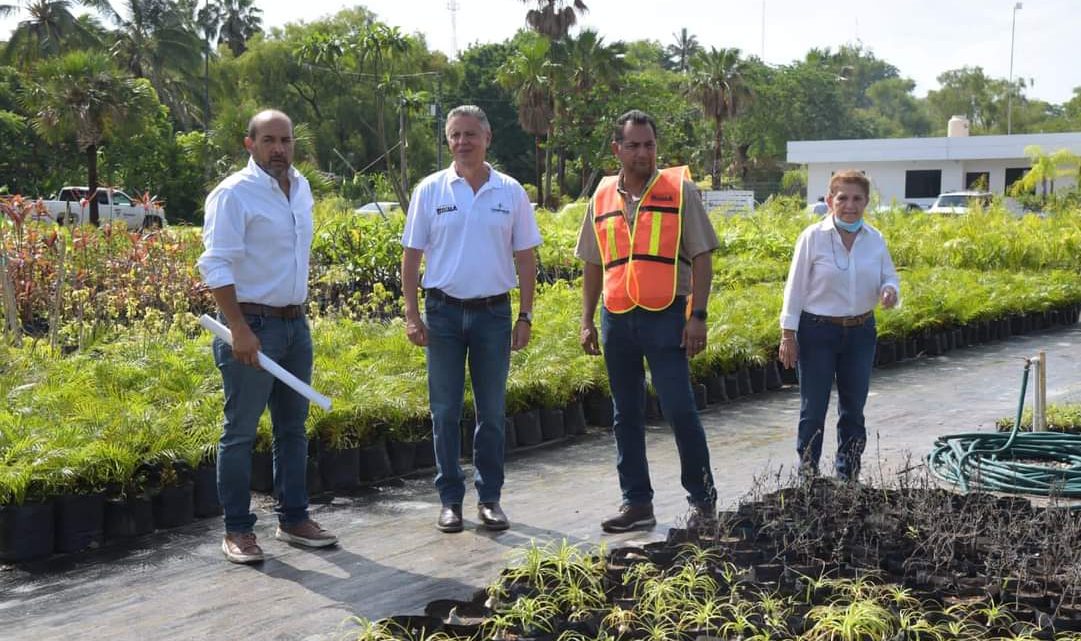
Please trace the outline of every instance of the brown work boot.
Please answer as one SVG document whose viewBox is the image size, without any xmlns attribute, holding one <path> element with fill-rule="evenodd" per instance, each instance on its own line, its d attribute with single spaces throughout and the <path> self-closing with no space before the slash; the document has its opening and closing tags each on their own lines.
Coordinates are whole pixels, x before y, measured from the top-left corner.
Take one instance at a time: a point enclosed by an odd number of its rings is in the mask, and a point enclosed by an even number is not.
<svg viewBox="0 0 1081 641">
<path fill-rule="evenodd" d="M 249 564 L 263 562 L 264 554 L 256 541 L 256 535 L 252 532 L 246 533 L 228 533 L 224 536 L 221 548 L 226 558 L 231 562 L 239 564 Z"/>
<path fill-rule="evenodd" d="M 656 522 L 651 503 L 643 504 L 625 504 L 621 506 L 618 514 L 601 522 L 602 529 L 606 532 L 612 533 L 625 532 L 638 529 L 646 529 L 654 526 Z"/>
<path fill-rule="evenodd" d="M 276 531 L 275 538 L 282 541 L 312 548 L 320 548 L 335 545 L 339 541 L 336 536 L 324 529 L 312 519 L 308 519 L 299 523 L 290 525 L 280 524 Z"/>
</svg>

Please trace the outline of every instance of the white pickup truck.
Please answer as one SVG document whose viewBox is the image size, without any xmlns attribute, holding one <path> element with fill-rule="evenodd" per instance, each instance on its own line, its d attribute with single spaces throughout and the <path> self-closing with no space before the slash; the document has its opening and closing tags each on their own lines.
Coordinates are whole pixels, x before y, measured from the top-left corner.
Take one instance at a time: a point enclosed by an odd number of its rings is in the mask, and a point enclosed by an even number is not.
<svg viewBox="0 0 1081 641">
<path fill-rule="evenodd" d="M 99 187 L 96 194 L 100 223 L 123 223 L 130 229 L 157 228 L 163 227 L 165 223 L 165 214 L 162 205 L 149 199 L 145 203 L 133 199 L 124 192 L 115 188 Z M 55 198 L 43 202 L 51 219 L 61 224 L 72 225 L 88 223 L 90 219 L 90 204 L 85 200 L 89 190 L 84 186 L 69 186 L 61 189 Z"/>
</svg>

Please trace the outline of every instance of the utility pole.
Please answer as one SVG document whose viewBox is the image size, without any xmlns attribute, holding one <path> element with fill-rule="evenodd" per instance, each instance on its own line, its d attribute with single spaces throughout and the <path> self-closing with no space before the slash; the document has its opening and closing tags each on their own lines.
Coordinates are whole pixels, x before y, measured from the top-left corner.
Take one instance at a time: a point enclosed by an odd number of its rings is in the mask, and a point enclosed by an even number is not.
<svg viewBox="0 0 1081 641">
<path fill-rule="evenodd" d="M 456 14 L 460 7 L 459 3 L 455 0 L 448 0 L 447 7 L 451 14 L 451 21 L 452 53 L 454 58 L 458 57 L 457 37 L 456 28 Z"/>
<path fill-rule="evenodd" d="M 766 0 L 762 0 L 761 15 L 761 50 L 760 54 L 762 62 L 765 63 L 765 46 L 766 12 Z"/>
<path fill-rule="evenodd" d="M 1010 57 L 1009 72 L 1009 80 L 1007 89 L 1008 93 L 1007 122 L 1007 135 L 1012 134 L 1012 97 L 1014 90 L 1012 82 L 1013 72 L 1014 48 L 1016 21 L 1016 15 L 1018 10 L 1022 9 L 1022 2 L 1016 2 L 1013 9 L 1012 16 Z"/>
<path fill-rule="evenodd" d="M 433 107 L 435 143 L 436 149 L 436 165 L 435 170 L 438 171 L 443 168 L 443 150 L 444 140 L 443 121 L 441 99 L 441 75 L 437 77 L 435 100 Z"/>
<path fill-rule="evenodd" d="M 400 98 L 400 105 L 399 116 L 400 138 L 399 145 L 400 161 L 401 183 L 403 192 L 409 193 L 407 159 L 406 149 L 407 145 L 406 127 L 407 125 L 407 116 L 406 114 L 407 104 L 404 98 Z"/>
</svg>

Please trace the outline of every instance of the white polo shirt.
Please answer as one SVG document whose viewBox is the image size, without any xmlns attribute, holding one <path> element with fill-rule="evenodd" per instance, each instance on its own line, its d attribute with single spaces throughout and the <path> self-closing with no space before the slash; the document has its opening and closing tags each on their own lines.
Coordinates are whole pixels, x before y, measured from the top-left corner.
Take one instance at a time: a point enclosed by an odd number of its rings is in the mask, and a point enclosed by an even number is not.
<svg viewBox="0 0 1081 641">
<path fill-rule="evenodd" d="M 306 300 L 313 229 L 312 212 L 314 202 L 308 181 L 293 167 L 289 167 L 290 193 L 288 199 L 276 180 L 250 159 L 247 166 L 223 180 L 206 198 L 203 234 L 205 250 L 196 262 L 205 282 L 212 289 L 232 284 L 235 288 L 238 301 L 279 307 L 302 303 Z"/>
<path fill-rule="evenodd" d="M 518 285 L 513 253 L 539 246 L 541 238 L 527 194 L 520 184 L 512 178 L 493 169 L 488 164 L 489 180 L 475 193 L 467 181 L 456 172 L 453 165 L 424 179 L 413 192 L 402 240 L 403 246 L 424 251 L 426 263 L 422 284 L 425 289 L 436 288 L 453 297 L 465 299 L 492 296 L 507 292 Z"/>
</svg>

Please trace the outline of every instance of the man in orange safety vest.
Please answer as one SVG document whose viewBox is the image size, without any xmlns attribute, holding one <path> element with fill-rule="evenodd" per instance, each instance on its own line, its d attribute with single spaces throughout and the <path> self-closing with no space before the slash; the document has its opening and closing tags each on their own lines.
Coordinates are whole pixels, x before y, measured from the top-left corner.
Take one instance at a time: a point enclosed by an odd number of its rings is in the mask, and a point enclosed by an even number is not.
<svg viewBox="0 0 1081 641">
<path fill-rule="evenodd" d="M 673 428 L 681 463 L 681 482 L 688 494 L 691 524 L 704 525 L 714 520 L 716 495 L 704 431 L 698 415 L 690 379 L 688 360 L 706 348 L 707 335 L 707 304 L 712 276 L 711 252 L 720 245 L 686 166 L 657 170 L 656 122 L 643 111 L 632 110 L 617 118 L 611 149 L 622 165 L 619 175 L 603 178 L 587 208 L 575 252 L 584 262 L 583 308 L 580 341 L 586 353 L 597 356 L 603 352 L 614 406 L 614 430 L 618 453 L 617 468 L 622 496 L 621 510 L 601 523 L 605 532 L 619 532 L 652 527 L 655 523 L 645 442 L 646 362 L 665 418 Z M 602 292 L 601 331 L 599 336 L 594 318 Z"/>
</svg>

